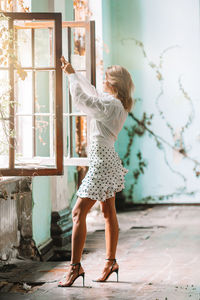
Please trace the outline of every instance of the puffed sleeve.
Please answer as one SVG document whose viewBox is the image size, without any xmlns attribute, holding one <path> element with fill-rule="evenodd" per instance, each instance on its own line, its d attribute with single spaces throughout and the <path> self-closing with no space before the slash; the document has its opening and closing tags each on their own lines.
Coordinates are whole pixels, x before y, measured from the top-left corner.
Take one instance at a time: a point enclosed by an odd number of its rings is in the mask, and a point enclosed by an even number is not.
<svg viewBox="0 0 200 300">
<path fill-rule="evenodd" d="M 77 108 L 81 111 L 90 116 L 100 120 L 106 117 L 108 117 L 111 112 L 112 108 L 109 101 L 107 101 L 103 100 L 101 96 L 97 96 L 97 92 L 92 93 L 92 89 L 88 94 L 85 90 L 85 88 L 81 82 L 80 78 L 77 75 L 77 73 L 75 73 L 68 75 L 68 76 L 70 83 L 70 92 L 72 96 L 72 100 Z"/>
<path fill-rule="evenodd" d="M 95 87 L 96 86 L 93 86 L 90 82 L 85 76 L 80 73 L 76 72 L 78 73 L 75 73 L 78 80 L 81 86 L 84 91 L 85 92 L 89 95 L 94 96 L 99 96 L 100 94 Z M 73 77 L 73 74 L 71 74 L 67 76 L 71 76 Z"/>
</svg>

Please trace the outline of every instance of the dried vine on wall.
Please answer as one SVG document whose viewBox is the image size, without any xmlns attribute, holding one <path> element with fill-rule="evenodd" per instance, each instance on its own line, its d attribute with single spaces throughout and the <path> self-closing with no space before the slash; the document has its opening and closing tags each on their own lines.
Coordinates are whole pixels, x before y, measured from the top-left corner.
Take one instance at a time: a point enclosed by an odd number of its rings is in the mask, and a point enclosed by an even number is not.
<svg viewBox="0 0 200 300">
<path fill-rule="evenodd" d="M 25 80 L 28 72 L 24 71 L 15 54 L 15 46 L 14 35 L 12 30 L 8 28 L 8 18 L 2 13 L 0 13 L 0 67 L 8 67 L 8 64 L 12 64 L 21 80 Z M 13 106 L 18 103 L 14 99 L 10 99 L 10 93 L 13 88 L 9 84 L 9 80 L 1 80 L 0 87 L 0 117 L 2 122 L 2 126 L 3 132 L 5 139 L 5 141 L 1 140 L 0 150 L 0 154 L 5 154 L 7 147 L 9 144 L 9 138 L 14 137 L 15 133 L 10 130 L 8 122 L 9 112 L 9 105 Z"/>
<path fill-rule="evenodd" d="M 28 72 L 24 71 L 15 54 L 15 49 L 16 47 L 14 38 L 14 34 L 12 30 L 8 28 L 8 22 L 9 18 L 4 15 L 3 12 L 12 12 L 18 8 L 23 12 L 29 12 L 29 8 L 24 6 L 23 0 L 8 0 L 3 2 L 0 1 L 0 57 L 0 67 L 8 67 L 8 64 L 12 64 L 16 71 L 16 72 L 21 80 L 25 80 Z M 0 118 L 2 122 L 3 135 L 5 140 L 2 139 L 0 145 L 0 154 L 6 154 L 9 143 L 9 138 L 15 136 L 15 132 L 14 132 L 9 129 L 9 125 L 7 121 L 9 116 L 9 105 L 14 106 L 18 104 L 14 99 L 10 99 L 10 93 L 13 87 L 10 86 L 8 80 L 1 80 L 0 85 Z"/>
<path fill-rule="evenodd" d="M 17 11 L 24 12 L 28 12 L 30 11 L 29 7 L 25 6 L 24 4 L 24 0 L 3 0 L 5 1 L 0 1 L 0 11 L 3 12 L 10 12 Z"/>
<path fill-rule="evenodd" d="M 183 185 L 180 189 L 180 196 L 184 193 L 188 195 L 192 195 L 198 191 L 188 193 L 186 192 L 187 180 L 186 176 L 172 167 L 167 157 L 165 146 L 166 145 L 184 158 L 192 162 L 193 164 L 193 172 L 194 176 L 198 178 L 200 175 L 200 161 L 197 160 L 189 155 L 186 145 L 185 140 L 185 135 L 186 131 L 190 128 L 193 123 L 195 116 L 194 104 L 192 99 L 186 91 L 182 83 L 181 76 L 179 78 L 177 84 L 181 93 L 185 99 L 189 102 L 190 108 L 190 112 L 187 119 L 186 123 L 181 127 L 178 137 L 173 127 L 168 120 L 164 112 L 160 106 L 160 99 L 164 94 L 164 90 L 163 86 L 164 82 L 163 66 L 164 60 L 164 56 L 168 51 L 178 47 L 179 46 L 173 46 L 166 49 L 160 54 L 158 65 L 150 60 L 144 47 L 143 43 L 133 38 L 129 39 L 135 42 L 135 43 L 141 50 L 144 58 L 147 62 L 150 68 L 154 70 L 155 74 L 160 86 L 160 90 L 155 100 L 156 107 L 159 115 L 169 130 L 174 142 L 173 144 L 161 136 L 157 134 L 150 128 L 152 120 L 155 117 L 153 113 L 149 116 L 144 112 L 141 120 L 138 119 L 133 113 L 129 113 L 129 117 L 134 121 L 134 125 L 125 128 L 129 137 L 129 141 L 126 152 L 123 159 L 126 164 L 129 165 L 130 159 L 131 150 L 134 140 L 135 136 L 141 137 L 148 132 L 150 137 L 154 139 L 158 148 L 163 152 L 166 164 L 170 170 L 172 172 L 179 176 L 183 181 Z M 134 183 L 135 184 L 131 184 L 129 191 L 129 197 L 132 197 L 134 188 L 143 172 L 144 171 L 139 168 L 133 171 Z M 165 196 L 161 196 L 158 200 L 163 200 Z M 146 167 L 147 165 L 145 161 L 143 161 L 143 166 Z M 142 101 L 139 98 L 135 101 Z M 151 199 L 143 199 L 147 201 Z M 121 41 L 124 43 L 125 39 Z M 173 196 L 170 194 L 169 198 Z"/>
</svg>

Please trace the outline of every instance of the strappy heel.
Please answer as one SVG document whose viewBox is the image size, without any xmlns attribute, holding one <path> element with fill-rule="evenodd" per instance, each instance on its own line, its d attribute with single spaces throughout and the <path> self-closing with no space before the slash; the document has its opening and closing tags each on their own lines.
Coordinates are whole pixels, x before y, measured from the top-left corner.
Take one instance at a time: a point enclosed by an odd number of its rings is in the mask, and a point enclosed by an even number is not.
<svg viewBox="0 0 200 300">
<path fill-rule="evenodd" d="M 64 284 L 63 285 L 60 281 L 58 287 L 70 287 L 78 277 L 82 276 L 83 280 L 83 286 L 85 286 L 85 272 L 82 272 L 80 275 L 79 273 L 81 265 L 80 261 L 79 263 L 74 263 L 69 265 L 72 266 L 77 266 L 78 264 L 78 269 L 77 273 L 78 272 L 77 276 L 69 281 L 68 283 Z"/>
<path fill-rule="evenodd" d="M 117 281 L 118 283 L 118 278 L 119 266 L 116 268 L 114 268 L 114 266 L 117 262 L 116 259 L 107 259 L 105 260 L 113 261 L 113 262 L 110 269 L 109 273 L 105 276 L 101 276 L 103 277 L 96 279 L 98 280 L 92 280 L 95 282 L 105 282 L 111 274 L 115 272 L 117 276 Z"/>
</svg>

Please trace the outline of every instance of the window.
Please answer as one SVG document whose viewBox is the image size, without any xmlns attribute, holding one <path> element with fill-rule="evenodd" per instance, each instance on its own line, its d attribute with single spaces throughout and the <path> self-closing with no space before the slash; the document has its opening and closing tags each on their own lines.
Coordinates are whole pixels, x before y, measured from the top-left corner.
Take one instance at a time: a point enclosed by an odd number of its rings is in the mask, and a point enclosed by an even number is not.
<svg viewBox="0 0 200 300">
<path fill-rule="evenodd" d="M 68 89 L 67 75 L 62 77 L 60 58 L 63 53 L 73 65 L 76 71 L 81 73 L 85 76 L 95 85 L 95 34 L 94 21 L 86 22 L 61 22 L 61 13 L 4 13 L 9 18 L 8 27 L 14 31 L 14 41 L 10 47 L 14 49 L 18 60 L 26 74 L 25 80 L 19 79 L 17 67 L 9 60 L 6 65 L 0 65 L 0 82 L 8 82 L 10 86 L 7 113 L 0 117 L 0 140 L 3 147 L 0 151 L 0 175 L 7 176 L 61 175 L 63 171 L 63 162 L 67 165 L 88 165 L 87 155 L 88 135 L 87 128 L 90 121 L 88 117 L 75 110 Z M 62 84 L 64 93 L 64 102 L 62 98 Z"/>
<path fill-rule="evenodd" d="M 63 49 L 63 52 L 71 63 L 77 72 L 79 72 L 89 80 L 94 85 L 96 85 L 95 44 L 95 25 L 94 21 L 87 22 L 83 21 L 75 22 L 63 22 L 63 34 L 67 35 L 68 38 L 67 49 Z M 65 165 L 71 165 L 84 166 L 88 165 L 87 151 L 87 147 L 89 143 L 89 133 L 87 128 L 89 128 L 90 118 L 76 110 L 71 100 L 69 92 L 65 100 L 66 95 L 64 92 L 64 157 L 65 155 L 64 161 Z"/>
<path fill-rule="evenodd" d="M 60 60 L 62 49 L 62 45 L 61 14 L 57 13 L 48 14 L 44 13 L 5 13 L 4 15 L 9 18 L 7 22 L 9 29 L 13 30 L 14 39 L 10 45 L 10 49 L 14 49 L 16 57 L 27 75 L 23 81 L 19 79 L 17 65 L 10 60 L 5 64 L 0 66 L 0 73 L 1 81 L 8 82 L 10 86 L 9 93 L 8 115 L 1 119 L 1 137 L 6 148 L 1 156 L 1 167 L 0 172 L 2 176 L 43 175 L 51 175 L 62 174 L 63 170 L 63 150 L 62 103 L 62 71 L 60 67 Z"/>
</svg>

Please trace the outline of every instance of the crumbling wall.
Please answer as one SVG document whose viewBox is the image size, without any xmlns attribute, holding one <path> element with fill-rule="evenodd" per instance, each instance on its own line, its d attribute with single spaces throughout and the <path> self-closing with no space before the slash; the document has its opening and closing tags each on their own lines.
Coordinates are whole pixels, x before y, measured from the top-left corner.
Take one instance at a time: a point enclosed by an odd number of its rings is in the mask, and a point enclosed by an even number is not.
<svg viewBox="0 0 200 300">
<path fill-rule="evenodd" d="M 13 178 L 1 181 L 0 184 L 0 259 L 6 261 L 13 257 L 22 256 L 31 258 L 37 256 L 37 251 L 34 242 L 32 238 L 32 179 L 28 177 L 23 178 Z"/>
</svg>

